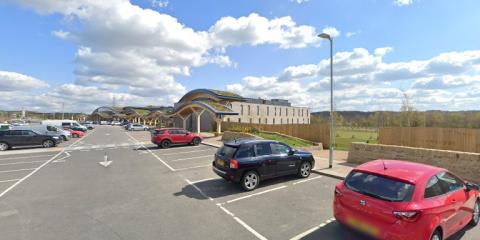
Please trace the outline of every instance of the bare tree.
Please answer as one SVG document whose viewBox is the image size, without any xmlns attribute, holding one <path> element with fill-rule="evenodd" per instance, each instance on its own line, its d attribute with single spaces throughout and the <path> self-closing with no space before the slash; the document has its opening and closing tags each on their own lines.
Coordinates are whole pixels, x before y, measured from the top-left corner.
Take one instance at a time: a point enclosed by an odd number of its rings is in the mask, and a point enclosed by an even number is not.
<svg viewBox="0 0 480 240">
<path fill-rule="evenodd" d="M 403 92 L 402 105 L 400 109 L 401 113 L 401 125 L 403 126 L 406 121 L 406 127 L 411 127 L 412 125 L 412 117 L 414 117 L 416 110 L 413 103 L 412 99 L 410 95 L 404 91 L 401 92 Z"/>
</svg>

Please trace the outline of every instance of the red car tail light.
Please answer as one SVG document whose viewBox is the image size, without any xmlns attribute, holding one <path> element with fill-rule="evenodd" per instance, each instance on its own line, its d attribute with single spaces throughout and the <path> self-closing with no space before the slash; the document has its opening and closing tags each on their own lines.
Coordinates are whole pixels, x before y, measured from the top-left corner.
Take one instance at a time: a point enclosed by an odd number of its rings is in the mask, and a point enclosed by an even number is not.
<svg viewBox="0 0 480 240">
<path fill-rule="evenodd" d="M 418 211 L 414 210 L 415 211 L 394 211 L 393 214 L 396 218 L 401 219 L 403 219 L 409 221 L 416 221 L 419 217 L 421 213 L 422 212 Z"/>
<path fill-rule="evenodd" d="M 229 168 L 230 167 L 232 169 L 238 169 L 238 161 L 234 159 L 230 160 Z"/>
</svg>

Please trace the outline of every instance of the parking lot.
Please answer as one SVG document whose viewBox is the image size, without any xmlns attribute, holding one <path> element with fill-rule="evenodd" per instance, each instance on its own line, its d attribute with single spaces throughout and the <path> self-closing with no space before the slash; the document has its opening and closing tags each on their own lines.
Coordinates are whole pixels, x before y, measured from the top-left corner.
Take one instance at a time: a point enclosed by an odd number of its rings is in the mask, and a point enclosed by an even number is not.
<svg viewBox="0 0 480 240">
<path fill-rule="evenodd" d="M 212 155 L 217 149 L 206 145 L 192 146 L 178 146 L 167 149 L 160 149 L 148 142 L 149 136 L 147 132 L 126 132 L 121 127 L 100 126 L 78 141 L 73 140 L 57 150 L 19 154 L 14 151 L 0 156 L 0 231 L 3 239 L 293 239 L 364 239 L 341 227 L 332 217 L 333 188 L 340 180 L 314 173 L 307 179 L 287 177 L 262 182 L 259 188 L 251 192 L 245 192 L 239 187 L 222 179 L 211 171 Z M 450 239 L 464 239 L 477 240 L 480 235 L 480 230 L 476 228 L 463 231 Z M 113 162 L 107 167 L 98 164 L 106 158 Z"/>
</svg>

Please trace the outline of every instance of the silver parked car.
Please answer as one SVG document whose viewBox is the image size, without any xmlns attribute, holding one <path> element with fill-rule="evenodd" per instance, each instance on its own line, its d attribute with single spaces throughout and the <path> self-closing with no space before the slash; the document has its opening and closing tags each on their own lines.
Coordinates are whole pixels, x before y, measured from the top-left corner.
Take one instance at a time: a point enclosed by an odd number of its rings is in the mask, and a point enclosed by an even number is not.
<svg viewBox="0 0 480 240">
<path fill-rule="evenodd" d="M 129 126 L 127 130 L 132 131 L 144 131 L 148 130 L 148 127 L 144 125 L 140 124 L 133 124 L 129 125 Z"/>
</svg>

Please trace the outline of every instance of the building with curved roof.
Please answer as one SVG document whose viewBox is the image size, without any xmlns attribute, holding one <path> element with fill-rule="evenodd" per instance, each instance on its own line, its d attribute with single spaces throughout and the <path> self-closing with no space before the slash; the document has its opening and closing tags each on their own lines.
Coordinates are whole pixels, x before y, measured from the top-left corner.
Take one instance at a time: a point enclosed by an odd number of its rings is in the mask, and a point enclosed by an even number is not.
<svg viewBox="0 0 480 240">
<path fill-rule="evenodd" d="M 130 106 L 124 107 L 110 107 L 106 106 L 95 109 L 91 115 L 91 119 L 98 121 L 106 120 L 110 121 L 115 120 L 126 120 L 139 123 L 154 125 L 160 120 L 160 126 L 167 126 L 172 125 L 184 128 L 191 131 L 210 131 L 214 129 L 219 133 L 221 132 L 221 126 L 222 122 L 230 122 L 260 124 L 310 124 L 310 112 L 308 108 L 302 107 L 293 107 L 287 100 L 277 99 L 268 100 L 260 99 L 246 98 L 232 92 L 210 89 L 196 89 L 186 93 L 173 107 L 134 107 Z"/>
<path fill-rule="evenodd" d="M 210 131 L 216 128 L 217 133 L 221 133 L 221 122 L 251 123 L 260 124 L 310 124 L 310 112 L 308 108 L 302 107 L 293 107 L 287 100 L 275 99 L 270 100 L 260 99 L 246 98 L 232 92 L 209 89 L 195 89 L 185 94 L 175 105 L 172 113 L 170 117 L 175 118 L 174 124 L 189 130 L 204 131 Z"/>
</svg>

